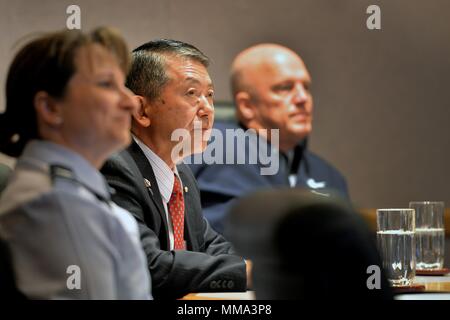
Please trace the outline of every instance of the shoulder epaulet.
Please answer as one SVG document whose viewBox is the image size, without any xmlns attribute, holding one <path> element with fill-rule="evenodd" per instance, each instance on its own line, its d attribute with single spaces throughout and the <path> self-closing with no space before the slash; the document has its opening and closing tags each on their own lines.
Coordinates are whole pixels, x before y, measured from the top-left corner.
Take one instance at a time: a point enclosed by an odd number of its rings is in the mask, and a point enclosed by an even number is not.
<svg viewBox="0 0 450 320">
<path fill-rule="evenodd" d="M 50 164 L 49 170 L 50 168 L 50 175 L 53 183 L 54 183 L 56 179 L 61 178 L 71 180 L 75 182 L 77 182 L 77 180 L 73 172 L 70 168 L 61 165 L 55 164 L 51 165 Z"/>
<path fill-rule="evenodd" d="M 110 205 L 110 199 L 106 198 L 100 194 L 99 194 L 89 186 L 79 181 L 76 177 L 72 169 L 69 168 L 58 164 L 54 164 L 49 166 L 50 175 L 52 180 L 52 183 L 55 183 L 55 180 L 60 179 L 64 179 L 72 181 L 78 184 L 86 189 L 96 196 L 100 201 L 104 202 L 109 205 Z"/>
</svg>

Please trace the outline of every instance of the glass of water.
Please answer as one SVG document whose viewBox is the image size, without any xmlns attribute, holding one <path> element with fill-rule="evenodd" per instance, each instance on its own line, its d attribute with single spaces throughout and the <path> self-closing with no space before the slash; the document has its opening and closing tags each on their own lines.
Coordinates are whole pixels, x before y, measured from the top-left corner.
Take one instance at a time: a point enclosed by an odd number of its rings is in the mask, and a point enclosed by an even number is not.
<svg viewBox="0 0 450 320">
<path fill-rule="evenodd" d="M 415 277 L 416 264 L 415 249 L 415 214 L 414 209 L 377 209 L 377 237 L 378 247 L 382 258 L 383 266 L 386 272 L 391 285 L 396 286 L 407 286 L 412 284 Z"/>
<path fill-rule="evenodd" d="M 444 218 L 444 202 L 438 201 L 415 201 L 409 203 L 409 207 L 415 210 L 416 216 L 416 268 L 422 270 L 431 270 L 442 269 L 444 265 L 444 247 L 445 241 Z"/>
</svg>

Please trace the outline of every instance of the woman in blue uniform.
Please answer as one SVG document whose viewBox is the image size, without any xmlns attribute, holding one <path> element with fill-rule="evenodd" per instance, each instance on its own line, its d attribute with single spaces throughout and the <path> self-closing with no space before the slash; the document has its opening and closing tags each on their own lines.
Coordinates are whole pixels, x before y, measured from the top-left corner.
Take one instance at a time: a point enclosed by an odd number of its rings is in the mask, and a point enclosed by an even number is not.
<svg viewBox="0 0 450 320">
<path fill-rule="evenodd" d="M 46 299 L 151 299 L 150 279 L 145 257 L 141 248 L 136 222 L 130 214 L 110 201 L 110 191 L 98 170 L 109 156 L 130 144 L 130 129 L 131 113 L 136 109 L 136 104 L 124 83 L 129 63 L 128 49 L 121 36 L 111 29 L 99 28 L 88 34 L 73 29 L 43 35 L 26 44 L 15 56 L 8 73 L 6 91 L 6 112 L 0 116 L 0 151 L 14 157 L 18 157 L 16 167 L 0 199 L 0 236 L 9 247 L 17 288 L 29 298 Z"/>
</svg>

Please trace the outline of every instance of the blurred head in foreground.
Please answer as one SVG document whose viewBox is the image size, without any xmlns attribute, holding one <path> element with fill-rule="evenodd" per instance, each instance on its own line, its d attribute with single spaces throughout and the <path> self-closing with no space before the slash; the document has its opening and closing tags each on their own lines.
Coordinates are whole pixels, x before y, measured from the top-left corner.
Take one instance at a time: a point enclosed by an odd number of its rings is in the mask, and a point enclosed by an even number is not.
<svg viewBox="0 0 450 320">
<path fill-rule="evenodd" d="M 327 298 L 346 299 L 350 297 L 359 298 L 376 298 L 387 299 L 391 298 L 390 287 L 382 271 L 379 280 L 381 290 L 370 290 L 367 285 L 369 275 L 367 271 L 368 267 L 374 265 L 381 267 L 381 263 L 376 246 L 362 218 L 347 205 L 337 198 L 323 195 L 306 190 L 283 189 L 258 192 L 243 198 L 232 208 L 226 229 L 227 234 L 239 253 L 253 261 L 253 283 L 257 299 L 290 299 Z"/>
</svg>

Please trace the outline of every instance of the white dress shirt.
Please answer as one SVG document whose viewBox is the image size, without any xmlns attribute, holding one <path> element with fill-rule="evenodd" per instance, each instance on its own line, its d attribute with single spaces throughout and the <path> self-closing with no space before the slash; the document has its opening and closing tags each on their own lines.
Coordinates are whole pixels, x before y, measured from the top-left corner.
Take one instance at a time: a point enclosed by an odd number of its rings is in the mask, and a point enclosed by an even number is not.
<svg viewBox="0 0 450 320">
<path fill-rule="evenodd" d="M 173 190 L 174 182 L 174 173 L 179 178 L 182 189 L 183 188 L 181 179 L 180 178 L 176 166 L 173 171 L 156 153 L 154 153 L 151 149 L 135 136 L 133 134 L 133 138 L 138 145 L 141 149 L 148 160 L 154 172 L 155 176 L 162 199 L 163 205 L 165 211 L 166 217 L 168 224 L 168 229 L 170 246 L 170 250 L 174 250 L 174 235 L 172 223 L 168 209 L 168 205 Z"/>
</svg>

